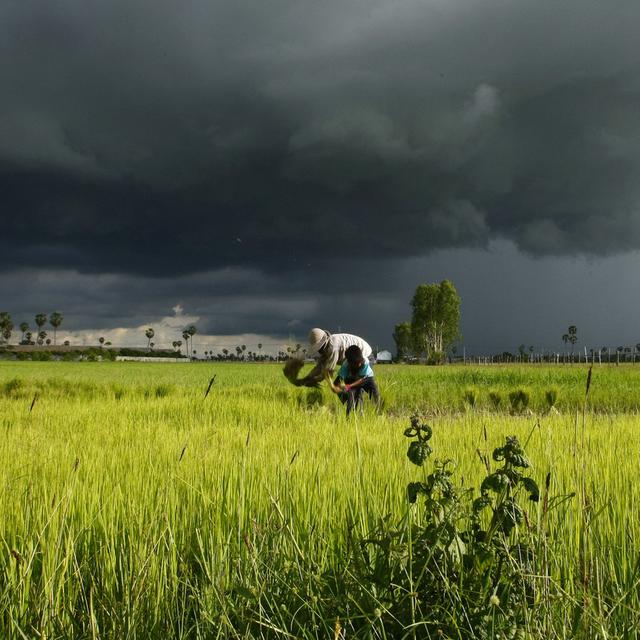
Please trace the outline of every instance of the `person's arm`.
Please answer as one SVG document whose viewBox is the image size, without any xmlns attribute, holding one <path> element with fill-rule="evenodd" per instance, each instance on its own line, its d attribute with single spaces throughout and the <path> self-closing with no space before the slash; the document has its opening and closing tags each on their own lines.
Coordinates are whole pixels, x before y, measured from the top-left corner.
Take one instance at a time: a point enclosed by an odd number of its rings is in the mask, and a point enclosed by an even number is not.
<svg viewBox="0 0 640 640">
<path fill-rule="evenodd" d="M 346 385 L 347 390 L 351 388 L 355 388 L 359 387 L 363 385 L 367 379 L 373 377 L 373 372 L 369 364 L 367 363 L 362 366 L 358 372 L 361 377 L 353 382 Z"/>
<path fill-rule="evenodd" d="M 331 381 L 331 376 L 328 371 L 326 374 L 326 379 L 330 389 L 335 393 L 338 394 L 342 393 L 344 389 L 338 384 L 341 380 L 340 376 L 336 377 L 335 381 Z"/>
<path fill-rule="evenodd" d="M 300 379 L 299 383 L 304 386 L 318 386 L 325 378 L 326 372 L 332 376 L 340 357 L 340 350 L 334 350 L 333 345 L 331 345 L 327 352 L 322 354 L 322 355 L 315 366 L 305 377 Z"/>
<path fill-rule="evenodd" d="M 321 358 L 306 376 L 302 378 L 298 381 L 301 386 L 318 386 L 325 378 L 326 374 L 333 375 L 333 368 L 328 368 L 326 358 Z"/>
<path fill-rule="evenodd" d="M 345 381 L 347 374 L 344 364 L 339 369 L 334 381 L 331 383 L 331 375 L 328 371 L 326 375 L 327 380 L 332 391 L 336 393 L 340 393 L 344 391 Z"/>
<path fill-rule="evenodd" d="M 367 378 L 363 377 L 351 383 L 347 384 L 345 384 L 345 390 L 348 390 L 347 391 L 352 388 L 356 388 L 360 386 L 364 383 Z"/>
</svg>

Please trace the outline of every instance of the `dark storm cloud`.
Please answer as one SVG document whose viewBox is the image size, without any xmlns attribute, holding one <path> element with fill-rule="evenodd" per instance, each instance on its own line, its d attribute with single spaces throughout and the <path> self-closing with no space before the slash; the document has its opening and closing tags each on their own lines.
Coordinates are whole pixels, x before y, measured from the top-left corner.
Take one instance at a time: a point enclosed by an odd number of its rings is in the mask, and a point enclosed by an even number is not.
<svg viewBox="0 0 640 640">
<path fill-rule="evenodd" d="M 297 271 L 288 279 L 265 275 L 255 270 L 230 268 L 199 274 L 160 279 L 141 276 L 84 274 L 69 271 L 39 272 L 31 269 L 0 274 L 0 309 L 11 310 L 15 327 L 25 320 L 33 327 L 34 314 L 60 309 L 65 315 L 59 340 L 70 334 L 73 343 L 96 344 L 97 336 L 106 335 L 117 345 L 146 345 L 145 328 L 155 327 L 158 346 L 166 347 L 181 336 L 182 329 L 193 322 L 198 327 L 198 349 L 219 349 L 244 343 L 253 350 L 260 341 L 271 350 L 285 342 L 304 342 L 310 326 L 320 326 L 332 331 L 347 330 L 364 336 L 372 345 L 393 350 L 392 330 L 395 324 L 410 317 L 409 301 L 418 282 L 426 280 L 453 279 L 462 299 L 462 347 L 469 353 L 516 352 L 519 344 L 533 345 L 536 350 L 563 350 L 561 336 L 572 323 L 579 327 L 579 349 L 636 345 L 640 339 L 635 320 L 640 312 L 640 303 L 632 293 L 635 289 L 640 262 L 640 251 L 608 258 L 552 257 L 542 259 L 524 256 L 510 243 L 493 243 L 488 250 L 450 250 L 433 252 L 430 256 L 396 261 L 381 268 L 371 261 L 364 266 L 372 281 L 354 289 L 349 277 L 316 283 L 318 291 L 308 291 L 308 281 Z M 237 339 L 237 335 L 257 333 L 257 337 Z M 183 313 L 174 315 L 172 308 L 181 305 Z"/>
<path fill-rule="evenodd" d="M 614 253 L 639 247 L 640 83 L 634 63 L 640 6 L 635 0 L 606 3 L 576 0 L 561 3 L 488 1 L 326 2 L 82 2 L 69 0 L 52 3 L 5 2 L 0 9 L 0 186 L 3 195 L 0 269 L 32 266 L 167 276 L 237 265 L 277 274 L 325 261 L 323 276 L 303 279 L 306 286 L 321 290 L 342 257 L 379 259 L 425 254 L 436 247 L 485 247 L 493 237 L 507 237 L 532 254 Z"/>
</svg>

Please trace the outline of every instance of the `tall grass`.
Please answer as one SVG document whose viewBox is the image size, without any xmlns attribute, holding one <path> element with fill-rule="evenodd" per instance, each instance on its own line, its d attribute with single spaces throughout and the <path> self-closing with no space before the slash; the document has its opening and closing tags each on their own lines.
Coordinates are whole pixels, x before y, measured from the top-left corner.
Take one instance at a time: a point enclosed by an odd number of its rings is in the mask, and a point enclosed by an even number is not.
<svg viewBox="0 0 640 640">
<path fill-rule="evenodd" d="M 346 420 L 343 407 L 327 393 L 309 400 L 306 391 L 287 385 L 279 369 L 271 366 L 2 363 L 0 367 L 0 542 L 0 637 L 99 638 L 333 637 L 338 625 L 348 636 L 385 638 L 374 610 L 351 609 L 351 618 L 337 622 L 327 615 L 333 599 L 347 597 L 326 576 L 345 575 L 350 546 L 386 521 L 400 522 L 409 514 L 405 487 L 416 475 L 405 455 L 406 410 L 412 406 L 438 407 L 432 442 L 437 458 L 455 460 L 464 487 L 475 487 L 485 471 L 481 458 L 512 433 L 524 441 L 540 485 L 549 472 L 551 509 L 530 505 L 530 526 L 544 526 L 549 542 L 544 551 L 549 575 L 530 623 L 532 637 L 631 637 L 640 624 L 640 523 L 635 516 L 640 499 L 635 457 L 640 449 L 639 421 L 632 402 L 617 393 L 636 373 L 626 368 L 595 370 L 591 394 L 601 403 L 587 417 L 576 438 L 574 403 L 584 396 L 584 371 L 576 369 L 501 368 L 494 373 L 411 367 L 377 369 L 382 393 L 395 394 L 382 416 L 367 408 L 364 415 Z M 509 415 L 507 390 L 522 385 L 531 389 L 534 412 Z M 463 388 L 457 381 L 481 390 L 474 411 L 461 412 Z M 549 387 L 558 388 L 557 412 L 539 411 Z M 488 388 L 504 390 L 498 412 L 489 412 Z M 217 378 L 206 401 L 203 395 L 213 372 Z"/>
</svg>

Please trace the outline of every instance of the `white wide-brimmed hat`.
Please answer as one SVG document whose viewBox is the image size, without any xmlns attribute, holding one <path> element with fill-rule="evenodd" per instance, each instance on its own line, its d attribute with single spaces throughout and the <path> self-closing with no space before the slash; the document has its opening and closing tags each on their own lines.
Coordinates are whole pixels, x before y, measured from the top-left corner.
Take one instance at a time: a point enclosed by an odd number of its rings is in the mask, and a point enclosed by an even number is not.
<svg viewBox="0 0 640 640">
<path fill-rule="evenodd" d="M 326 345 L 330 338 L 330 333 L 319 328 L 312 328 L 308 335 L 309 346 L 307 350 L 307 356 L 312 356 L 317 353 L 318 353 L 321 348 Z"/>
</svg>

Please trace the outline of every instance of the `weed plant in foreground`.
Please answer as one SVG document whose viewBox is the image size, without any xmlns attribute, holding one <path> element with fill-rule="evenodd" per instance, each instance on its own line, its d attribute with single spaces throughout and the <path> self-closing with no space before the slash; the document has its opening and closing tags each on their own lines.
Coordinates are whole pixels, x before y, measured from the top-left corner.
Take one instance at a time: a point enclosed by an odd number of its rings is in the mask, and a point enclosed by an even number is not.
<svg viewBox="0 0 640 640">
<path fill-rule="evenodd" d="M 334 638 L 428 637 L 429 623 L 439 622 L 444 637 L 459 637 L 470 627 L 460 615 L 470 607 L 464 597 L 481 588 L 480 617 L 495 611 L 495 626 L 484 626 L 489 638 L 509 631 L 503 620 L 515 620 L 519 635 L 532 638 L 633 638 L 640 625 L 639 573 L 640 525 L 634 511 L 640 500 L 636 463 L 640 447 L 640 418 L 633 410 L 614 412 L 615 403 L 625 407 L 614 391 L 609 409 L 583 415 L 562 407 L 563 398 L 584 399 L 584 371 L 576 368 L 538 370 L 538 378 L 522 380 L 524 368 L 486 376 L 482 371 L 379 367 L 381 392 L 399 392 L 388 411 L 379 416 L 370 411 L 346 421 L 342 408 L 328 393 L 313 397 L 287 384 L 279 368 L 268 366 L 133 365 L 114 363 L 0 363 L 0 398 L 0 542 L 0 638 Z M 540 483 L 540 502 L 530 502 L 520 482 L 510 489 L 524 514 L 510 532 L 500 576 L 517 570 L 508 559 L 520 542 L 532 549 L 533 571 L 524 562 L 517 572 L 525 599 L 501 612 L 510 596 L 473 582 L 479 573 L 455 572 L 456 543 L 439 549 L 447 560 L 442 569 L 453 598 L 431 615 L 425 586 L 442 587 L 421 576 L 417 561 L 423 533 L 449 491 L 419 492 L 415 505 L 408 502 L 407 486 L 442 471 L 464 508 L 450 525 L 467 549 L 474 524 L 467 509 L 481 496 L 482 481 L 505 465 L 491 454 L 513 435 L 527 450 L 526 475 Z M 426 398 L 451 409 L 430 420 L 434 455 L 426 456 L 424 478 L 406 456 L 407 414 L 401 392 L 416 403 L 421 389 Z M 599 386 L 626 388 L 636 371 L 595 368 L 590 398 L 608 402 Z M 522 387 L 531 390 L 532 412 L 511 415 L 507 389 Z M 478 512 L 478 530 L 487 531 L 501 495 L 488 488 L 491 505 Z M 479 406 L 462 411 L 461 389 L 472 386 L 479 388 Z M 546 389 L 557 388 L 558 412 L 538 408 Z M 495 412 L 482 405 L 491 388 L 503 398 Z M 579 389 L 568 396 L 569 377 L 580 372 Z M 435 590 L 433 598 L 442 604 L 445 592 Z M 204 394 L 214 373 L 216 379 L 205 400 Z"/>
</svg>

